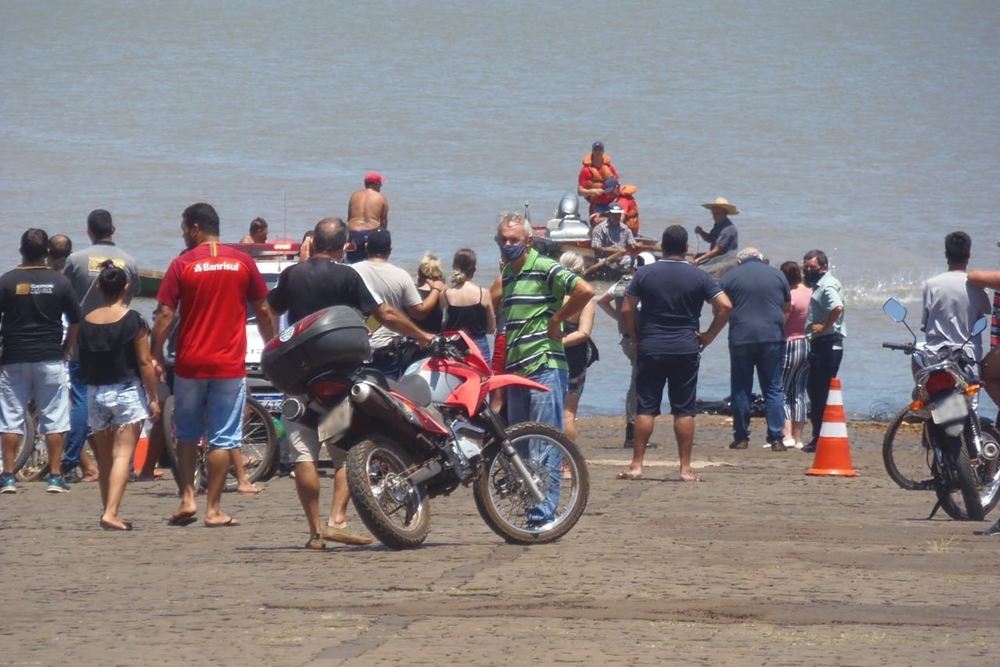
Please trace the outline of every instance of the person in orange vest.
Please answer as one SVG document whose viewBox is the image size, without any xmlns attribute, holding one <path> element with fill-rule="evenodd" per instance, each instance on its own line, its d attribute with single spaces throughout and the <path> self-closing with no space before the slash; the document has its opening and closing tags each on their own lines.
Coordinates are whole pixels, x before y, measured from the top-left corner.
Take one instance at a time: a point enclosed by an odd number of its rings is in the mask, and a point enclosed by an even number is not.
<svg viewBox="0 0 1000 667">
<path fill-rule="evenodd" d="M 632 232 L 634 236 L 638 236 L 640 223 L 637 203 L 633 196 L 637 189 L 635 185 L 622 185 L 617 200 L 624 211 L 622 221 Z"/>
<path fill-rule="evenodd" d="M 615 199 L 616 195 L 610 192 L 606 186 L 606 182 L 613 179 L 615 187 L 617 185 L 618 173 L 612 164 L 610 156 L 605 154 L 604 144 L 600 141 L 593 142 L 591 153 L 585 156 L 582 161 L 583 165 L 578 177 L 578 195 L 584 197 L 590 204 L 589 214 L 592 215 L 596 212 L 605 212 L 607 208 Z"/>
</svg>

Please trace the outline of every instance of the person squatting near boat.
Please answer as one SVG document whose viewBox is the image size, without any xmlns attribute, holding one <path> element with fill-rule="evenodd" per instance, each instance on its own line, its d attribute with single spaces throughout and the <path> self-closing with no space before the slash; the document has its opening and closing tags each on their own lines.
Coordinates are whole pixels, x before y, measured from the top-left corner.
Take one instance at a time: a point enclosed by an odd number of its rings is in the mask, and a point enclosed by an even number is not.
<svg viewBox="0 0 1000 667">
<path fill-rule="evenodd" d="M 349 245 L 347 251 L 347 261 L 353 264 L 367 259 L 366 244 L 369 233 L 379 228 L 386 229 L 388 224 L 389 203 L 381 189 L 386 179 L 377 172 L 368 172 L 364 178 L 364 187 L 351 195 L 348 205 L 347 222 L 349 233 Z"/>
</svg>

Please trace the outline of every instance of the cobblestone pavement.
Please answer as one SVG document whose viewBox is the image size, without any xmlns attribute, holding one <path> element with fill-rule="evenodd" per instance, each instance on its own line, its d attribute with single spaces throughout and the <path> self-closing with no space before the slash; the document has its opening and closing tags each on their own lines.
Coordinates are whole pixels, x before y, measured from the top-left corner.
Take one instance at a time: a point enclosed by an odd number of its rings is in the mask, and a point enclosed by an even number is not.
<svg viewBox="0 0 1000 667">
<path fill-rule="evenodd" d="M 290 478 L 271 481 L 261 496 L 225 495 L 222 506 L 244 523 L 230 529 L 166 526 L 176 502 L 170 480 L 130 484 L 121 513 L 137 525 L 134 533 L 106 533 L 98 527 L 100 505 L 97 484 L 76 484 L 68 495 L 47 494 L 42 484 L 22 484 L 18 495 L 0 495 L 0 568 L 4 583 L 0 660 L 2 665 L 157 665 L 280 666 L 483 665 L 854 665 L 993 664 L 997 651 L 1000 539 L 976 535 L 987 525 L 924 518 L 933 506 L 933 494 L 898 490 L 881 469 L 879 427 L 851 427 L 852 455 L 861 478 L 806 477 L 813 456 L 794 451 L 775 453 L 754 444 L 746 451 L 730 451 L 728 427 L 721 418 L 699 418 L 695 458 L 703 483 L 677 483 L 676 453 L 667 418 L 659 427 L 643 481 L 615 480 L 629 453 L 620 447 L 621 419 L 581 420 L 581 445 L 590 463 L 591 495 L 587 512 L 574 531 L 555 544 L 527 547 L 505 545 L 479 518 L 468 488 L 432 502 L 432 532 L 423 548 L 408 552 L 330 544 L 326 552 L 305 551 L 306 529 Z M 324 481 L 323 507 L 329 502 L 329 481 Z"/>
</svg>

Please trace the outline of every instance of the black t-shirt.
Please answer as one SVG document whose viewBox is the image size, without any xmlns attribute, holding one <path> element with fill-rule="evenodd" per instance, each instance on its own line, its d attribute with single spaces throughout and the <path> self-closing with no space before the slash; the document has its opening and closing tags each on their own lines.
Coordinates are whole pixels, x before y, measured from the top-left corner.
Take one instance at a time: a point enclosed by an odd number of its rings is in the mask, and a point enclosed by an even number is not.
<svg viewBox="0 0 1000 667">
<path fill-rule="evenodd" d="M 337 263 L 322 257 L 313 257 L 306 261 L 287 268 L 280 273 L 277 285 L 266 298 L 272 309 L 279 313 L 288 312 L 288 322 L 292 324 L 313 313 L 326 308 L 339 305 L 355 308 L 366 316 L 379 305 L 380 301 L 374 297 L 361 276 L 350 266 Z"/>
<path fill-rule="evenodd" d="M 3 339 L 1 364 L 48 362 L 62 359 L 63 315 L 70 324 L 78 323 L 83 315 L 71 284 L 63 275 L 47 267 L 19 267 L 0 276 L 0 333 Z"/>
<path fill-rule="evenodd" d="M 626 296 L 637 297 L 641 302 L 638 323 L 639 342 L 637 352 L 646 355 L 673 355 L 699 353 L 700 345 L 695 333 L 699 330 L 699 320 L 703 305 L 720 294 L 721 290 L 716 282 L 707 272 L 681 260 L 661 259 L 652 264 L 640 267 L 627 287 Z"/>
<path fill-rule="evenodd" d="M 763 263 L 760 259 L 750 258 L 726 273 L 720 281 L 720 286 L 732 302 L 733 308 L 729 321 L 729 344 L 733 346 L 754 343 L 776 343 L 785 341 L 783 304 L 790 302 L 790 291 L 787 280 L 781 271 Z"/>
<path fill-rule="evenodd" d="M 139 378 L 138 364 L 134 342 L 140 331 L 148 333 L 148 326 L 140 314 L 135 311 L 130 311 L 121 319 L 111 324 L 95 324 L 84 320 L 81 324 L 79 336 L 81 375 L 86 384 L 97 386 L 115 384 Z"/>
</svg>

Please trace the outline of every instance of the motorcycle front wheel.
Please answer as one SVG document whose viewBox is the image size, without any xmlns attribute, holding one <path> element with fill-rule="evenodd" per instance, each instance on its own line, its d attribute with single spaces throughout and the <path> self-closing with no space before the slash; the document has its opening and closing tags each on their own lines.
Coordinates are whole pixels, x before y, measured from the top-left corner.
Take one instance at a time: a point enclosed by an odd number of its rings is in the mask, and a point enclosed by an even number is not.
<svg viewBox="0 0 1000 667">
<path fill-rule="evenodd" d="M 576 445 L 561 431 L 542 423 L 526 422 L 507 428 L 507 436 L 547 500 L 540 504 L 532 497 L 522 478 L 498 443 L 491 444 L 483 453 L 483 470 L 474 486 L 474 498 L 480 514 L 487 525 L 509 543 L 524 544 L 546 543 L 559 539 L 574 527 L 586 508 L 589 495 L 589 475 L 585 460 Z"/>
<path fill-rule="evenodd" d="M 390 439 L 380 435 L 372 435 L 353 446 L 348 452 L 346 466 L 350 494 L 357 513 L 370 532 L 387 547 L 399 550 L 416 548 L 424 542 L 430 527 L 430 508 L 421 485 L 412 485 L 406 478 L 410 470 L 414 468 L 412 458 Z"/>
<path fill-rule="evenodd" d="M 928 455 L 930 451 L 929 438 L 925 418 L 914 413 L 907 407 L 896 414 L 888 425 L 883 439 L 882 454 L 885 468 L 889 476 L 897 485 L 906 490 L 930 490 L 934 488 L 934 479 L 931 475 L 928 463 Z"/>
</svg>

